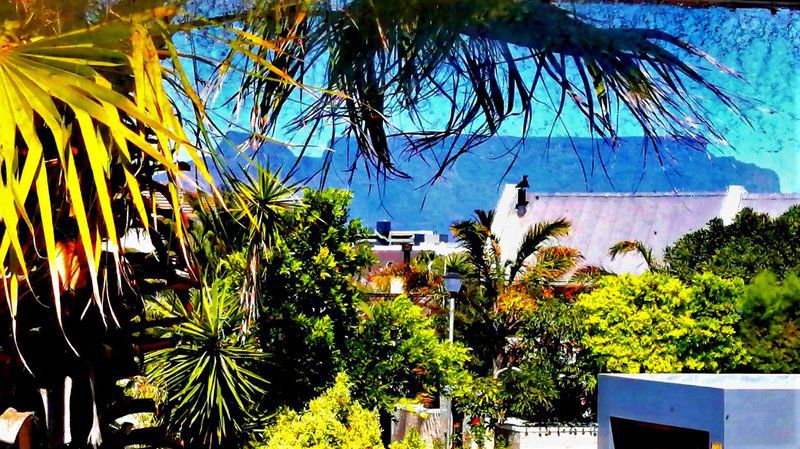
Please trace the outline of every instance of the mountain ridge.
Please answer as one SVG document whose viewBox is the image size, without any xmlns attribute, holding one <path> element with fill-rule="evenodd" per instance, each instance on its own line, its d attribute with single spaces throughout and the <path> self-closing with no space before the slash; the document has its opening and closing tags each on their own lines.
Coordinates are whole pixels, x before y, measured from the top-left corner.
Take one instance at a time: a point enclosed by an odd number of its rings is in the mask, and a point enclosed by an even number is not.
<svg viewBox="0 0 800 449">
<path fill-rule="evenodd" d="M 437 167 L 418 158 L 398 162 L 399 169 L 415 176 L 413 180 L 395 179 L 377 182 L 361 168 L 352 173 L 346 170 L 352 165 L 354 143 L 347 151 L 347 141 L 334 146 L 326 187 L 350 188 L 354 194 L 351 210 L 352 217 L 361 218 L 365 225 L 373 227 L 377 220 L 391 219 L 394 229 L 430 229 L 445 233 L 453 221 L 468 217 L 476 209 L 490 209 L 494 207 L 504 183 L 516 183 L 525 173 L 529 176 L 531 191 L 544 193 L 617 192 L 711 192 L 724 190 L 730 185 L 743 185 L 749 192 L 766 193 L 780 193 L 780 180 L 775 172 L 750 163 L 741 162 L 731 156 L 715 156 L 678 141 L 667 141 L 664 146 L 666 159 L 662 164 L 641 137 L 622 138 L 614 148 L 604 142 L 587 138 L 528 138 L 523 142 L 514 137 L 495 137 L 462 156 L 431 186 L 424 185 L 435 173 Z M 259 148 L 257 160 L 273 170 L 283 166 L 284 172 L 296 163 L 296 155 L 285 146 L 266 142 Z M 323 157 L 305 156 L 299 161 L 294 180 L 306 179 L 322 166 Z M 511 161 L 507 149 L 515 144 L 521 145 L 518 157 L 503 180 L 503 175 Z M 241 133 L 229 133 L 228 139 L 237 145 L 246 141 L 248 135 Z M 231 161 L 237 157 L 228 145 L 222 145 L 222 154 Z"/>
</svg>

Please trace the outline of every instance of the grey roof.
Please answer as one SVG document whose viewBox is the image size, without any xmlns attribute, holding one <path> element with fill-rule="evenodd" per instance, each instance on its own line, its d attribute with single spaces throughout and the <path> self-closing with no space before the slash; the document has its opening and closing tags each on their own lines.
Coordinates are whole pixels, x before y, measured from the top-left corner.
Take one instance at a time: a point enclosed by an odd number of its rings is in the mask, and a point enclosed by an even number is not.
<svg viewBox="0 0 800 449">
<path fill-rule="evenodd" d="M 787 211 L 791 206 L 800 204 L 800 194 L 776 194 L 754 193 L 746 193 L 743 198 L 741 208 L 749 207 L 758 212 L 767 213 L 773 216 L 777 216 Z"/>
<path fill-rule="evenodd" d="M 687 233 L 704 227 L 712 218 L 719 217 L 729 221 L 742 207 L 751 207 L 758 211 L 777 215 L 785 211 L 794 204 L 800 203 L 800 195 L 764 194 L 749 194 L 741 188 L 730 188 L 725 192 L 698 193 L 602 194 L 578 193 L 552 194 L 529 192 L 527 196 L 528 204 L 523 215 L 519 215 L 516 209 L 516 191 L 513 185 L 507 185 L 498 205 L 493 231 L 499 236 L 504 257 L 510 258 L 518 245 L 522 235 L 536 223 L 565 217 L 572 223 L 572 230 L 569 236 L 560 240 L 560 244 L 578 249 L 585 258 L 584 263 L 603 267 L 618 273 L 639 273 L 647 269 L 644 260 L 637 254 L 626 254 L 611 260 L 607 250 L 614 244 L 623 240 L 640 240 L 653 249 L 656 256 L 662 256 L 665 248 Z"/>
</svg>

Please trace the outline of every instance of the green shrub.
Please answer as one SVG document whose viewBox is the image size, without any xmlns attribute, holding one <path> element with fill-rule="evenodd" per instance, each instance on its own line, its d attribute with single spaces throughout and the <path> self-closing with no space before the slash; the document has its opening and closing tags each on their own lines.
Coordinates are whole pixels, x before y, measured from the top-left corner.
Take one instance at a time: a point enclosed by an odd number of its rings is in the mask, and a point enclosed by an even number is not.
<svg viewBox="0 0 800 449">
<path fill-rule="evenodd" d="M 229 279 L 217 279 L 208 285 L 192 291 L 186 304 L 174 293 L 166 292 L 148 302 L 148 313 L 152 319 L 180 320 L 179 324 L 154 330 L 156 335 L 167 340 L 176 340 L 175 344 L 149 354 L 146 359 L 148 379 L 166 395 L 160 406 L 160 418 L 170 430 L 179 434 L 188 447 L 204 447 L 235 446 L 238 440 L 244 437 L 246 425 L 252 420 L 252 406 L 263 398 L 265 381 L 252 370 L 264 363 L 265 354 L 257 349 L 249 335 L 240 332 L 245 314 L 237 291 Z"/>
<path fill-rule="evenodd" d="M 518 334 L 521 343 L 519 353 L 521 361 L 517 370 L 506 371 L 502 377 L 504 394 L 508 415 L 532 421 L 542 422 L 546 421 L 573 422 L 591 419 L 590 413 L 594 408 L 594 390 L 596 383 L 596 375 L 599 369 L 592 354 L 579 345 L 583 322 L 574 305 L 568 298 L 539 298 L 535 308 L 524 323 Z"/>
<path fill-rule="evenodd" d="M 389 445 L 389 449 L 431 449 L 432 445 L 426 443 L 423 439 L 418 431 L 412 429 L 408 432 L 403 440 L 393 442 Z"/>
<path fill-rule="evenodd" d="M 256 449 L 378 449 L 383 447 L 380 439 L 381 431 L 376 412 L 366 409 L 351 397 L 351 386 L 346 374 L 339 374 L 336 378 L 334 385 L 321 394 L 318 398 L 312 400 L 306 409 L 299 413 L 288 409 L 281 412 L 275 423 L 266 429 L 264 442 L 256 445 Z"/>
<path fill-rule="evenodd" d="M 741 314 L 740 331 L 751 357 L 750 367 L 754 370 L 760 372 L 791 373 L 800 373 L 800 278 L 796 275 L 789 275 L 780 282 L 774 273 L 762 273 L 753 280 L 746 290 L 738 305 Z"/>
<path fill-rule="evenodd" d="M 703 228 L 685 235 L 666 251 L 665 260 L 671 273 L 685 280 L 690 280 L 696 273 L 709 271 L 726 278 L 742 277 L 747 283 L 758 274 L 766 270 L 772 271 L 780 278 L 800 268 L 800 207 L 795 206 L 781 216 L 773 218 L 766 214 L 755 212 L 750 208 L 742 209 L 731 224 L 726 225 L 719 219 L 713 219 Z"/>
<path fill-rule="evenodd" d="M 583 345 L 591 350 L 608 371 L 634 373 L 639 372 L 726 371 L 734 368 L 747 361 L 746 350 L 737 333 L 739 316 L 735 309 L 735 304 L 743 289 L 742 280 L 726 280 L 712 274 L 695 275 L 688 285 L 678 279 L 665 274 L 650 272 L 640 276 L 626 275 L 605 277 L 600 280 L 596 289 L 581 296 L 576 305 L 584 317 L 585 330 L 582 340 Z"/>
<path fill-rule="evenodd" d="M 366 406 L 377 407 L 386 412 L 391 412 L 398 401 L 403 398 L 416 398 L 424 400 L 439 394 L 444 386 L 458 384 L 466 374 L 464 366 L 469 359 L 468 349 L 457 343 L 451 344 L 438 336 L 431 317 L 427 316 L 424 309 L 402 296 L 397 298 L 379 302 L 364 308 L 364 316 L 360 322 L 354 336 L 348 343 L 348 371 L 354 383 L 355 390 Z"/>
</svg>

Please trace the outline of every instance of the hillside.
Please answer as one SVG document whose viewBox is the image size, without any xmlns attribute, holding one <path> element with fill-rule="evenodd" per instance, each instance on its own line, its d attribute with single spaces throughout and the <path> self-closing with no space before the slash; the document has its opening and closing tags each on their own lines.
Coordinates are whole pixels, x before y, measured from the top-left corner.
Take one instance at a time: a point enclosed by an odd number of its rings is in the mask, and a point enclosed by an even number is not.
<svg viewBox="0 0 800 449">
<path fill-rule="evenodd" d="M 524 173 L 529 175 L 533 191 L 548 192 L 665 192 L 675 190 L 686 192 L 703 192 L 724 190 L 728 185 L 742 185 L 750 192 L 780 192 L 780 181 L 775 172 L 728 157 L 717 157 L 693 150 L 673 141 L 668 146 L 670 157 L 661 165 L 651 150 L 645 158 L 642 138 L 626 138 L 614 149 L 587 138 L 552 138 L 549 143 L 546 138 L 528 138 L 505 179 L 501 179 L 511 160 L 506 148 L 517 142 L 516 138 L 499 137 L 491 140 L 459 159 L 444 177 L 431 186 L 425 184 L 435 172 L 435 167 L 418 158 L 400 164 L 401 169 L 414 176 L 413 180 L 392 179 L 384 183 L 368 177 L 364 170 L 357 170 L 351 179 L 347 170 L 353 149 L 349 155 L 346 145 L 338 145 L 333 153 L 332 169 L 328 176 L 327 186 L 346 187 L 354 191 L 353 214 L 372 227 L 377 220 L 390 219 L 395 229 L 430 229 L 445 232 L 452 221 L 469 216 L 477 208 L 488 209 L 494 207 L 502 184 L 519 181 Z M 284 167 L 284 171 L 295 163 L 295 155 L 285 147 L 266 143 L 258 152 L 258 159 L 273 168 Z M 314 174 L 321 167 L 322 157 L 304 157 L 300 162 L 297 178 L 303 179 Z M 245 134 L 231 133 L 229 137 L 233 143 L 244 142 Z M 602 166 L 592 145 L 599 145 L 603 160 Z M 233 154 L 230 148 L 222 148 L 225 155 Z"/>
</svg>

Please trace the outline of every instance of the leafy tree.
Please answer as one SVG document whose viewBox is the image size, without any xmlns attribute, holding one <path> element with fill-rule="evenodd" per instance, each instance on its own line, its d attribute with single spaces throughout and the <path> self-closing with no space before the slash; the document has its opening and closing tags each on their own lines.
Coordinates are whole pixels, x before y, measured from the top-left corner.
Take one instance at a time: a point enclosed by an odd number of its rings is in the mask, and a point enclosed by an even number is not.
<svg viewBox="0 0 800 449">
<path fill-rule="evenodd" d="M 557 245 L 557 238 L 566 235 L 570 228 L 570 223 L 563 219 L 538 224 L 528 231 L 514 254 L 508 259 L 501 254 L 497 240 L 490 230 L 493 214 L 477 210 L 475 219 L 454 223 L 452 230 L 457 239 L 465 248 L 466 256 L 460 266 L 452 267 L 464 274 L 466 290 L 459 302 L 460 317 L 463 322 L 461 332 L 468 345 L 474 349 L 482 368 L 493 374 L 514 364 L 514 353 L 518 345 L 509 343 L 509 338 L 513 337 L 534 308 L 536 299 L 553 296 L 553 283 L 561 280 L 577 267 L 577 262 L 580 256 L 577 250 Z"/>
<path fill-rule="evenodd" d="M 312 400 L 304 410 L 298 413 L 290 409 L 285 409 L 280 412 L 275 423 L 265 429 L 264 442 L 254 445 L 258 449 L 319 449 L 336 448 L 347 449 L 382 448 L 380 437 L 381 431 L 376 412 L 362 406 L 351 395 L 352 387 L 346 375 L 338 374 L 334 384 L 317 398 Z"/>
<path fill-rule="evenodd" d="M 501 376 L 509 415 L 537 422 L 555 421 L 560 422 L 586 421 L 591 418 L 595 408 L 595 397 L 596 375 L 599 370 L 593 354 L 579 345 L 584 322 L 571 300 L 563 296 L 537 300 L 535 312 L 531 313 L 520 331 L 522 361 L 517 370 L 509 370 Z"/>
<path fill-rule="evenodd" d="M 303 194 L 303 207 L 284 213 L 282 217 L 286 231 L 274 245 L 259 274 L 259 283 L 264 286 L 258 297 L 259 315 L 257 319 L 259 340 L 264 350 L 271 353 L 273 365 L 263 374 L 270 382 L 269 400 L 275 405 L 286 404 L 300 406 L 321 392 L 333 379 L 333 374 L 346 369 L 347 341 L 353 337 L 358 321 L 358 305 L 365 299 L 356 282 L 375 261 L 371 249 L 364 241 L 369 231 L 356 220 L 349 219 L 350 192 L 332 189 L 321 191 L 306 189 Z"/>
<path fill-rule="evenodd" d="M 152 319 L 164 322 L 177 321 L 176 325 L 159 329 L 156 335 L 174 341 L 168 347 L 154 352 L 147 357 L 148 376 L 153 383 L 164 391 L 166 398 L 160 408 L 160 418 L 190 447 L 239 447 L 246 438 L 244 430 L 251 419 L 252 405 L 264 396 L 265 381 L 252 370 L 264 361 L 266 354 L 259 350 L 250 338 L 239 331 L 246 316 L 234 285 L 228 280 L 221 278 L 200 289 L 192 291 L 185 305 L 175 294 L 165 293 L 150 302 Z"/>
<path fill-rule="evenodd" d="M 710 271 L 720 276 L 729 278 L 740 277 L 747 282 L 763 271 L 768 270 L 774 273 L 780 278 L 800 267 L 800 207 L 795 206 L 781 216 L 773 218 L 766 214 L 758 213 L 748 208 L 742 210 L 731 224 L 726 225 L 719 219 L 712 219 L 705 228 L 687 234 L 666 250 L 665 260 L 670 272 L 687 281 L 697 272 Z"/>
<path fill-rule="evenodd" d="M 662 273 L 647 272 L 639 276 L 627 275 L 603 277 L 598 283 L 596 289 L 581 295 L 576 304 L 585 326 L 581 344 L 596 356 L 604 369 L 613 372 L 679 372 L 684 371 L 717 372 L 730 370 L 747 362 L 746 350 L 737 333 L 738 314 L 735 309 L 736 301 L 742 292 L 743 284 L 740 279 L 728 280 L 712 274 L 698 274 L 688 283 Z"/>
<path fill-rule="evenodd" d="M 800 278 L 794 274 L 789 274 L 780 281 L 775 274 L 766 272 L 756 276 L 746 289 L 738 304 L 738 308 L 741 315 L 740 332 L 751 358 L 749 365 L 756 372 L 800 373 Z"/>
<path fill-rule="evenodd" d="M 468 349 L 459 344 L 442 341 L 436 331 L 432 318 L 425 315 L 425 310 L 405 297 L 401 297 L 379 302 L 364 308 L 364 315 L 348 345 L 347 366 L 358 396 L 367 407 L 376 407 L 385 412 L 392 412 L 400 399 L 415 398 L 424 402 L 431 402 L 436 395 L 446 393 L 443 388 L 460 382 L 467 374 L 464 367 L 469 358 Z"/>
</svg>

